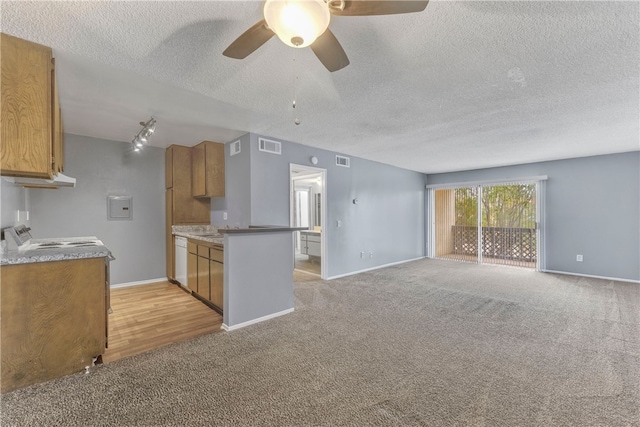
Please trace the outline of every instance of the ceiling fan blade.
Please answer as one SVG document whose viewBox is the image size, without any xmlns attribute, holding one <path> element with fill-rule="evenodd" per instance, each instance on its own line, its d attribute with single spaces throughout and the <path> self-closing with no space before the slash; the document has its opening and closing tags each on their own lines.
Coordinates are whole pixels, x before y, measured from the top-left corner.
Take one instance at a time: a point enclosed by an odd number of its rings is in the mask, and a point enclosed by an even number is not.
<svg viewBox="0 0 640 427">
<path fill-rule="evenodd" d="M 229 57 L 237 59 L 243 59 L 256 50 L 272 37 L 276 34 L 273 31 L 267 27 L 266 21 L 263 19 L 255 24 L 241 35 L 228 46 L 223 53 L 223 55 Z"/>
<path fill-rule="evenodd" d="M 345 52 L 335 36 L 328 28 L 324 33 L 315 40 L 310 46 L 314 53 L 327 69 L 332 72 L 339 70 L 350 64 L 349 60 Z"/>
<path fill-rule="evenodd" d="M 411 13 L 423 11 L 428 4 L 428 0 L 403 1 L 401 0 L 397 1 L 391 0 L 382 1 L 372 0 L 345 0 L 343 10 L 332 6 L 332 1 L 329 1 L 330 10 L 333 15 L 344 16 L 385 15 Z"/>
</svg>

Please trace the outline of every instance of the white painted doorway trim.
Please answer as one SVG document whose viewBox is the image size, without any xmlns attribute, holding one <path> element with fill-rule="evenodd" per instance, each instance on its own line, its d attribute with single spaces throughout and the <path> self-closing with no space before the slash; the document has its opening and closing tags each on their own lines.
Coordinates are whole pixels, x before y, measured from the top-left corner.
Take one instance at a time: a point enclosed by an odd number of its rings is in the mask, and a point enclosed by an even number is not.
<svg viewBox="0 0 640 427">
<path fill-rule="evenodd" d="M 294 169 L 308 171 L 310 175 L 319 173 L 321 177 L 321 184 L 322 188 L 321 199 L 321 219 L 320 223 L 321 229 L 321 279 L 327 280 L 328 274 L 327 241 L 327 236 L 328 232 L 327 223 L 327 170 L 322 168 L 318 168 L 310 166 L 290 163 L 290 187 L 289 191 L 290 203 L 290 225 L 294 227 L 294 220 L 293 207 L 295 202 L 294 197 L 294 186 L 292 173 Z"/>
</svg>

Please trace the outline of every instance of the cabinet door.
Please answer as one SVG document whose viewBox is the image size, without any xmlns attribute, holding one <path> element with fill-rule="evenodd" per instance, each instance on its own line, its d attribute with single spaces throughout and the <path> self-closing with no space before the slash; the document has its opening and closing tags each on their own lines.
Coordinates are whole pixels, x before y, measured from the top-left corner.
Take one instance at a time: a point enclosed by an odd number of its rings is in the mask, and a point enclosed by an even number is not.
<svg viewBox="0 0 640 427">
<path fill-rule="evenodd" d="M 192 162 L 192 197 L 201 197 L 206 195 L 205 154 L 205 146 L 201 143 L 191 148 Z"/>
<path fill-rule="evenodd" d="M 205 143 L 205 166 L 206 188 L 205 197 L 221 197 L 225 196 L 225 168 L 224 145 L 219 143 L 207 141 Z"/>
<path fill-rule="evenodd" d="M 173 190 L 169 189 L 165 191 L 165 205 L 166 225 L 165 229 L 166 241 L 166 274 L 168 279 L 171 280 L 175 279 L 175 248 L 174 239 L 171 226 L 173 222 L 172 218 L 173 206 Z"/>
<path fill-rule="evenodd" d="M 224 144 L 208 141 L 204 141 L 192 148 L 192 195 L 195 197 L 221 197 L 225 195 L 225 180 L 224 157 Z"/>
<path fill-rule="evenodd" d="M 64 171 L 64 138 L 62 128 L 62 120 L 60 107 L 55 67 L 55 61 L 53 58 L 52 60 L 53 67 L 51 72 L 53 108 L 52 113 L 52 132 L 53 172 L 56 174 Z"/>
<path fill-rule="evenodd" d="M 188 252 L 187 257 L 187 285 L 190 290 L 197 293 L 198 289 L 198 257 L 196 254 Z"/>
<path fill-rule="evenodd" d="M 92 357 L 103 354 L 106 346 L 105 301 L 105 285 L 106 279 L 105 260 L 101 258 L 80 259 L 1 266 L 2 284 L 0 288 L 0 309 L 2 320 L 0 335 L 1 357 L 1 373 L 0 384 L 2 393 L 21 387 L 81 371 L 92 362 Z"/>
<path fill-rule="evenodd" d="M 210 300 L 209 268 L 209 260 L 210 259 L 198 256 L 197 259 L 197 292 L 203 299 Z"/>
<path fill-rule="evenodd" d="M 223 264 L 214 260 L 210 260 L 209 266 L 210 276 L 210 301 L 217 307 L 223 311 Z"/>
<path fill-rule="evenodd" d="M 0 89 L 1 99 L 0 154 L 0 171 L 2 175 L 42 178 L 50 178 L 52 174 L 52 80 L 52 52 L 50 48 L 2 33 L 0 42 L 1 72 Z"/>
<path fill-rule="evenodd" d="M 168 189 L 173 187 L 173 146 L 171 146 L 166 149 L 165 154 L 165 188 Z"/>
<path fill-rule="evenodd" d="M 321 245 L 319 242 L 309 241 L 307 244 L 307 253 L 308 255 L 320 257 L 321 255 Z"/>
<path fill-rule="evenodd" d="M 187 147 L 174 145 L 172 149 L 173 203 L 173 224 L 210 224 L 210 204 L 209 200 L 201 200 L 193 198 L 191 192 L 191 148 Z"/>
<path fill-rule="evenodd" d="M 320 257 L 321 255 L 321 235 L 316 233 L 308 233 L 307 236 L 307 253 L 308 255 Z"/>
</svg>

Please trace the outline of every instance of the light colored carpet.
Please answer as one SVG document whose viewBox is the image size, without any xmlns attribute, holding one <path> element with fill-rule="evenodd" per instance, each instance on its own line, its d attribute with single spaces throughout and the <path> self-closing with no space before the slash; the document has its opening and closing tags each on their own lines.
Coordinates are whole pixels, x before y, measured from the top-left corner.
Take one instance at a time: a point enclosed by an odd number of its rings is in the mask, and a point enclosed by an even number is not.
<svg viewBox="0 0 640 427">
<path fill-rule="evenodd" d="M 1 426 L 56 425 L 98 426 L 217 425 L 242 426 L 371 426 L 640 426 L 640 285 L 568 276 L 544 274 L 526 270 L 434 260 L 423 260 L 327 282 L 311 281 L 295 284 L 295 313 L 228 333 L 212 334 L 97 367 L 88 374 L 73 375 L 2 396 Z"/>
</svg>

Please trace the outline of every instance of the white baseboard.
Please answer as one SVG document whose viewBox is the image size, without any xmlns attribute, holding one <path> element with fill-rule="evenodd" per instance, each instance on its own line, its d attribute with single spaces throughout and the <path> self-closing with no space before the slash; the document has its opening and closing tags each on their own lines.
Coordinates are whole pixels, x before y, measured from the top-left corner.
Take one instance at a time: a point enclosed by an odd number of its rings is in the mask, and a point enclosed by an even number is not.
<svg viewBox="0 0 640 427">
<path fill-rule="evenodd" d="M 423 259 L 428 257 L 423 256 L 415 258 L 386 264 L 365 269 L 352 272 L 334 276 L 328 278 L 325 280 L 329 280 L 341 278 L 361 273 L 367 272 L 384 268 L 397 265 L 406 263 Z"/>
<path fill-rule="evenodd" d="M 289 309 L 285 310 L 255 319 L 231 326 L 227 326 L 226 324 L 222 323 L 222 329 L 226 331 L 231 331 L 235 330 L 257 323 L 277 317 L 294 312 L 294 307 Z"/>
<path fill-rule="evenodd" d="M 576 276 L 592 278 L 607 280 L 633 283 L 640 284 L 640 280 L 636 280 L 619 278 L 603 276 L 592 275 L 575 273 L 569 272 L 550 270 L 543 269 L 542 272 L 547 273 L 559 274 Z"/>
<path fill-rule="evenodd" d="M 112 284 L 110 285 L 110 289 L 122 288 L 127 287 L 136 286 L 167 281 L 166 277 L 162 278 L 152 279 L 147 280 L 130 282 L 129 282 L 117 284 Z"/>
</svg>

